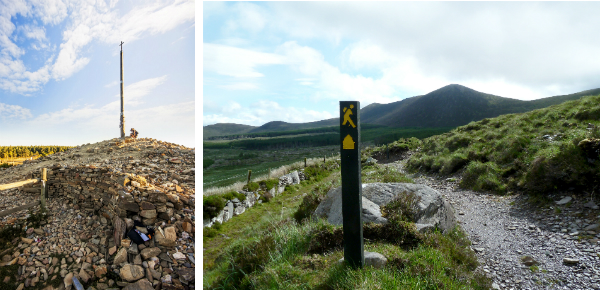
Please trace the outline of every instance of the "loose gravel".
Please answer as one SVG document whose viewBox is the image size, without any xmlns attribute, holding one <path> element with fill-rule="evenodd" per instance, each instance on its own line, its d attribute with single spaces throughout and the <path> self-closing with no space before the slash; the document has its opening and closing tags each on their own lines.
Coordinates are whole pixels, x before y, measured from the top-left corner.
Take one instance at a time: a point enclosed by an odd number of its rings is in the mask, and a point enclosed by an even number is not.
<svg viewBox="0 0 600 290">
<path fill-rule="evenodd" d="M 555 202 L 547 204 L 532 205 L 527 196 L 519 194 L 504 196 L 476 192 L 459 188 L 460 176 L 445 178 L 416 174 L 411 176 L 415 182 L 427 185 L 439 191 L 453 205 L 458 222 L 472 242 L 472 247 L 480 263 L 479 269 L 493 280 L 493 289 L 600 289 L 600 226 L 599 222 L 600 212 L 588 196 L 564 193 L 551 196 Z M 403 171 L 404 161 L 397 161 L 388 165 Z M 572 197 L 570 202 L 558 205 L 558 201 L 568 197 Z"/>
</svg>

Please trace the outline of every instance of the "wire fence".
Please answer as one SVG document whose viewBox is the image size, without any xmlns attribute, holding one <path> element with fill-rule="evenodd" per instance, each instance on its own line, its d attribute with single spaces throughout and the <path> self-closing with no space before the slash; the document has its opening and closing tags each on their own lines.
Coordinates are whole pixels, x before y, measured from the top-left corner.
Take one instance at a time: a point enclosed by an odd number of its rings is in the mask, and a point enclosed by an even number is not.
<svg viewBox="0 0 600 290">
<path fill-rule="evenodd" d="M 209 182 L 203 183 L 203 185 L 208 185 L 231 179 L 243 177 L 247 177 L 247 172 L 246 174 L 242 174 L 233 176 L 223 179 L 213 181 Z M 254 171 L 252 172 L 253 174 L 256 173 L 266 172 L 270 169 L 264 169 L 262 170 Z M 247 171 L 251 169 L 246 169 Z"/>
<path fill-rule="evenodd" d="M 283 175 L 287 174 L 292 171 L 304 167 L 306 161 L 303 160 L 280 166 L 277 168 L 265 169 L 252 172 L 252 180 L 258 181 L 260 180 L 264 180 L 268 178 L 278 178 Z M 245 179 L 244 181 L 240 181 L 230 185 L 218 187 L 213 187 L 207 188 L 203 190 L 203 195 L 206 196 L 223 193 L 233 190 L 240 190 L 246 183 Z M 306 163 L 307 166 L 311 166 L 318 163 L 324 162 L 323 158 L 319 157 L 314 158 L 307 158 Z M 203 183 L 203 185 L 208 185 L 235 178 L 244 177 L 248 176 L 246 174 L 242 174 L 223 179 L 206 183 Z M 339 160 L 339 155 L 335 155 L 331 157 L 326 157 L 327 160 L 334 158 Z M 259 175 L 261 172 L 266 174 Z"/>
</svg>

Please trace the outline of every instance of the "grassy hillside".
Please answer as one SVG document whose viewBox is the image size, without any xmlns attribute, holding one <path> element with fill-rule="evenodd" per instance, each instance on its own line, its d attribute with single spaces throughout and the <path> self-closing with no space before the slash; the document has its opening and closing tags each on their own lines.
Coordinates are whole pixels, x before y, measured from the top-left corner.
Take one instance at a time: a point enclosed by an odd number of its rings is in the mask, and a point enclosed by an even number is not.
<svg viewBox="0 0 600 290">
<path fill-rule="evenodd" d="M 586 95 L 594 95 L 600 93 L 600 89 L 591 90 L 569 95 L 557 96 L 531 101 L 525 101 L 501 97 L 476 91 L 460 85 L 449 85 L 424 95 L 406 99 L 398 102 L 387 104 L 372 104 L 364 108 L 361 112 L 361 122 L 396 127 L 427 127 L 456 126 L 465 125 L 472 121 L 495 117 L 504 114 L 525 112 L 558 104 L 570 100 L 574 100 Z"/>
<path fill-rule="evenodd" d="M 364 250 L 381 253 L 388 258 L 388 264 L 380 270 L 369 267 L 353 269 L 337 262 L 343 257 L 343 235 L 341 226 L 333 226 L 322 220 L 309 219 L 310 214 L 330 189 L 340 185 L 339 164 L 331 161 L 307 168 L 309 179 L 298 185 L 287 187 L 285 192 L 249 209 L 244 213 L 223 224 L 204 229 L 204 260 L 203 289 L 418 289 L 490 289 L 491 281 L 480 272 L 474 272 L 478 264 L 476 257 L 469 247 L 470 243 L 459 227 L 445 235 L 438 232 L 424 234 L 416 232 L 413 221 L 408 218 L 411 214 L 399 209 L 406 207 L 407 200 L 397 200 L 381 210 L 390 222 L 386 225 L 365 223 L 363 231 L 365 239 Z M 394 170 L 387 170 L 380 165 L 363 167 L 363 182 L 410 182 L 409 178 Z"/>
<path fill-rule="evenodd" d="M 204 142 L 203 147 L 207 149 L 216 149 L 241 148 L 251 150 L 268 150 L 292 148 L 299 148 L 323 146 L 336 145 L 340 145 L 339 126 L 318 129 L 314 129 L 315 133 L 302 136 L 286 137 L 288 132 L 303 132 L 301 131 L 285 131 L 278 135 L 277 132 L 270 134 L 277 137 L 256 139 L 246 139 L 230 141 L 212 142 Z M 361 140 L 364 144 L 368 142 L 378 144 L 391 142 L 400 138 L 408 138 L 412 137 L 423 138 L 449 131 L 452 127 L 430 128 L 394 128 L 385 126 L 365 124 L 361 126 Z"/>
<path fill-rule="evenodd" d="M 600 94 L 525 113 L 504 115 L 471 123 L 457 128 L 447 133 L 422 140 L 415 140 L 420 143 L 412 146 L 421 148 L 408 160 L 408 168 L 415 171 L 423 171 L 448 175 L 458 171 L 464 173 L 460 185 L 465 188 L 492 191 L 502 194 L 511 191 L 523 191 L 535 194 L 544 194 L 559 190 L 568 190 L 591 193 L 599 191 L 600 171 L 599 151 L 600 147 Z"/>
<path fill-rule="evenodd" d="M 257 127 L 253 126 L 240 124 L 228 123 L 217 123 L 219 124 L 208 125 L 203 127 L 203 139 L 207 139 L 211 137 L 218 136 L 229 135 L 240 134 L 244 134 Z"/>
<path fill-rule="evenodd" d="M 317 128 L 332 126 L 339 126 L 339 118 L 328 119 L 319 121 L 303 123 L 290 123 L 279 121 L 275 121 L 269 122 L 261 126 L 250 131 L 250 133 L 272 132 L 281 131 L 297 130 Z"/>
</svg>

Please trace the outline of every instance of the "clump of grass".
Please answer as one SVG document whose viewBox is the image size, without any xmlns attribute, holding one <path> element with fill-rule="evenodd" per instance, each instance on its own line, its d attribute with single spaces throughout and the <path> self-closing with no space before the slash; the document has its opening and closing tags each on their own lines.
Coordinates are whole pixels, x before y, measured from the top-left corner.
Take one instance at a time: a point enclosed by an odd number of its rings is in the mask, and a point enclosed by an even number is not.
<svg viewBox="0 0 600 290">
<path fill-rule="evenodd" d="M 304 197 L 297 211 L 292 215 L 298 224 L 305 220 L 310 218 L 311 216 L 323 199 L 320 195 L 314 192 L 311 192 Z"/>
<path fill-rule="evenodd" d="M 260 187 L 259 183 L 255 182 L 251 182 L 247 184 L 242 188 L 247 191 L 253 192 L 257 191 Z"/>
<path fill-rule="evenodd" d="M 236 198 L 241 202 L 245 201 L 246 199 L 246 195 L 242 193 L 240 193 L 236 191 L 231 191 L 227 193 L 220 196 L 226 200 L 232 200 Z"/>
<path fill-rule="evenodd" d="M 500 182 L 500 171 L 497 165 L 492 162 L 482 163 L 478 161 L 470 163 L 465 170 L 463 177 L 459 185 L 464 188 L 469 188 L 480 191 L 491 191 L 500 194 L 504 194 L 506 191 L 506 186 Z"/>
<path fill-rule="evenodd" d="M 260 200 L 265 203 L 271 202 L 270 201 L 273 197 L 271 193 L 269 192 L 267 192 L 263 194 L 259 199 Z"/>
<path fill-rule="evenodd" d="M 217 216 L 221 210 L 225 207 L 226 203 L 226 201 L 222 196 L 218 195 L 211 195 L 213 196 L 204 197 L 203 200 L 203 218 L 206 219 L 211 219 Z"/>
<path fill-rule="evenodd" d="M 363 168 L 361 171 L 361 177 L 362 183 L 373 183 L 377 182 L 390 183 L 413 183 L 412 179 L 408 178 L 407 176 L 396 169 L 396 168 L 388 166 L 384 166 L 375 164 L 371 166 Z"/>
<path fill-rule="evenodd" d="M 464 188 L 488 191 L 503 194 L 509 191 L 524 191 L 530 193 L 544 193 L 571 188 L 581 191 L 591 192 L 600 181 L 600 102 L 600 95 L 583 97 L 580 99 L 521 114 L 509 114 L 490 119 L 486 119 L 459 127 L 447 133 L 430 137 L 423 140 L 419 150 L 416 150 L 407 163 L 407 169 L 448 175 L 457 172 L 462 173 L 466 179 L 460 184 Z"/>
<path fill-rule="evenodd" d="M 259 184 L 262 189 L 263 187 L 265 191 L 269 191 L 273 188 L 277 186 L 279 182 L 279 180 L 275 178 L 270 178 L 272 179 L 268 179 L 259 181 Z"/>
</svg>

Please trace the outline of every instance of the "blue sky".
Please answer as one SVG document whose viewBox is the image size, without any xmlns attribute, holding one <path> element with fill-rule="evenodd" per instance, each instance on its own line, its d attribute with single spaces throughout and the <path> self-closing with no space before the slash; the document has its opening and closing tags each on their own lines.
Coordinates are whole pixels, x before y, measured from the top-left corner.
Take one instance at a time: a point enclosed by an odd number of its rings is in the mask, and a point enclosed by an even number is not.
<svg viewBox="0 0 600 290">
<path fill-rule="evenodd" d="M 57 0 L 48 1 L 28 0 L 0 0 L 0 145 L 79 145 L 120 137 L 119 123 L 120 105 L 120 68 L 119 43 L 124 40 L 124 84 L 126 135 L 131 127 L 139 131 L 139 137 L 149 137 L 191 147 L 195 145 L 195 1 L 155 1 L 129 0 L 83 1 Z"/>
<path fill-rule="evenodd" d="M 340 100 L 359 100 L 363 108 L 372 103 L 388 103 L 427 93 L 449 84 L 460 84 L 479 91 L 510 98 L 529 100 L 600 88 L 600 40 L 597 36 L 600 19 L 595 15 L 600 9 L 600 2 L 293 2 L 203 2 L 202 89 L 202 122 L 204 126 L 217 123 L 234 123 L 258 126 L 270 121 L 307 122 L 336 117 Z"/>
</svg>

